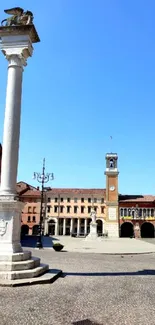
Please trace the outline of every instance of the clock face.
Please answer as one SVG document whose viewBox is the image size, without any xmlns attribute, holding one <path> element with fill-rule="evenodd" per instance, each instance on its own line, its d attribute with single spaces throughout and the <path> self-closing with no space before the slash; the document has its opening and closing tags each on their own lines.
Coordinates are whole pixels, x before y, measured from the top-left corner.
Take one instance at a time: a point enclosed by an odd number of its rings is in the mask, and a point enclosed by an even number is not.
<svg viewBox="0 0 155 325">
<path fill-rule="evenodd" d="M 114 191 L 115 190 L 115 186 L 110 186 L 110 191 Z"/>
</svg>

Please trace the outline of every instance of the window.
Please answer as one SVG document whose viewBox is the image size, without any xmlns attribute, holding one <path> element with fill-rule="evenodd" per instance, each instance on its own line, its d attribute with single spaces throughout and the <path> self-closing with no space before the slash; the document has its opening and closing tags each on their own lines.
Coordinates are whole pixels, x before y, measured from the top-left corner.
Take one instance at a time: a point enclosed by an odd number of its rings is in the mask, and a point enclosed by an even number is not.
<svg viewBox="0 0 155 325">
<path fill-rule="evenodd" d="M 77 198 L 74 198 L 74 203 L 77 203 Z"/>
<path fill-rule="evenodd" d="M 129 207 L 128 212 L 128 216 L 131 216 L 131 209 Z M 122 210 L 123 210 L 123 209 L 122 208 Z M 122 216 L 123 216 L 123 215 L 122 214 Z"/>
<path fill-rule="evenodd" d="M 43 216 L 41 216 L 41 221 L 43 221 Z"/>
<path fill-rule="evenodd" d="M 74 213 L 78 213 L 77 212 L 78 207 L 76 206 L 74 206 Z"/>
<path fill-rule="evenodd" d="M 48 197 L 47 202 L 51 203 L 49 202 L 51 202 L 51 198 Z"/>
<path fill-rule="evenodd" d="M 32 217 L 28 216 L 27 222 L 31 222 L 31 218 Z"/>
<path fill-rule="evenodd" d="M 57 213 L 58 211 L 58 206 L 54 206 L 54 212 Z"/>
<path fill-rule="evenodd" d="M 84 203 L 84 198 L 81 198 L 81 202 Z"/>
<path fill-rule="evenodd" d="M 70 208 L 72 207 L 68 206 L 67 207 L 67 213 L 70 213 Z"/>
<path fill-rule="evenodd" d="M 154 217 L 154 209 L 151 209 L 151 217 Z"/>
<path fill-rule="evenodd" d="M 101 213 L 104 213 L 104 207 L 101 207 Z"/>
<path fill-rule="evenodd" d="M 33 216 L 33 222 L 36 222 L 36 218 L 37 217 Z"/>
<path fill-rule="evenodd" d="M 88 206 L 88 213 L 91 213 L 91 206 Z"/>
<path fill-rule="evenodd" d="M 36 213 L 36 207 L 33 207 L 33 213 Z"/>
<path fill-rule="evenodd" d="M 125 207 L 124 211 L 124 215 L 126 218 L 127 214 L 127 209 Z"/>
<path fill-rule="evenodd" d="M 65 207 L 61 206 L 60 207 L 60 213 L 63 213 L 63 208 Z"/>
<path fill-rule="evenodd" d="M 60 201 L 63 202 L 63 198 L 61 198 Z"/>
<path fill-rule="evenodd" d="M 147 209 L 147 217 L 151 216 L 150 215 L 150 209 Z"/>
<path fill-rule="evenodd" d="M 97 212 L 97 207 L 94 207 L 94 211 Z"/>
<path fill-rule="evenodd" d="M 56 196 L 55 198 L 55 202 L 58 202 L 58 198 Z"/>
<path fill-rule="evenodd" d="M 97 198 L 94 198 L 94 203 L 97 203 Z"/>
<path fill-rule="evenodd" d="M 82 206 L 81 207 L 81 213 L 84 213 L 84 208 L 86 207 Z"/>
<path fill-rule="evenodd" d="M 28 207 L 28 213 L 31 213 L 31 207 Z"/>
<path fill-rule="evenodd" d="M 50 213 L 51 206 L 47 206 L 47 212 Z"/>
<path fill-rule="evenodd" d="M 70 202 L 70 198 L 67 198 L 67 202 Z"/>
<path fill-rule="evenodd" d="M 88 198 L 88 202 L 91 203 L 91 198 Z"/>
<path fill-rule="evenodd" d="M 101 204 L 105 203 L 104 202 L 104 198 L 101 198 Z"/>
<path fill-rule="evenodd" d="M 142 209 L 139 209 L 139 217 L 142 217 Z"/>
</svg>

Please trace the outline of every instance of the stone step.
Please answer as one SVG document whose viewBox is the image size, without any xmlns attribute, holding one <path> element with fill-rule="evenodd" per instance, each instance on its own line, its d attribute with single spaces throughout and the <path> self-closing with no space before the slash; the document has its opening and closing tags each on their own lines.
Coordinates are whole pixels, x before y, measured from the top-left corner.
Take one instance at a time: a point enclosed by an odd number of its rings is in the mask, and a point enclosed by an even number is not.
<svg viewBox="0 0 155 325">
<path fill-rule="evenodd" d="M 40 264 L 40 258 L 34 257 L 32 257 L 32 258 L 28 260 L 12 262 L 8 261 L 0 261 L 0 271 L 13 271 L 26 270 L 35 268 L 39 266 Z"/>
<path fill-rule="evenodd" d="M 1 252 L 0 255 L 0 261 L 6 261 L 10 262 L 8 261 L 12 262 L 21 261 L 30 260 L 31 258 L 31 252 L 29 251 L 24 251 L 22 252 L 9 254 L 4 252 L 3 255 Z"/>
<path fill-rule="evenodd" d="M 14 271 L 0 271 L 0 280 L 10 280 L 23 279 L 37 277 L 43 274 L 47 271 L 48 271 L 49 267 L 47 264 L 39 264 L 41 265 L 33 269 L 24 270 Z"/>
<path fill-rule="evenodd" d="M 7 280 L 9 279 L 0 279 L 0 286 L 1 286 L 13 287 L 18 286 L 34 285 L 43 284 L 52 283 L 60 277 L 62 276 L 62 270 L 52 269 L 37 277 L 21 279 Z"/>
</svg>

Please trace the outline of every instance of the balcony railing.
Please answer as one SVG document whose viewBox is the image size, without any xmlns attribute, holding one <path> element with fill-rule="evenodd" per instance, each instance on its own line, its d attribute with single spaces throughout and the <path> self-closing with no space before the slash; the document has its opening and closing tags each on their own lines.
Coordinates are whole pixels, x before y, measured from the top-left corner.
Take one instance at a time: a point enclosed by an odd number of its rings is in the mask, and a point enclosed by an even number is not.
<svg viewBox="0 0 155 325">
<path fill-rule="evenodd" d="M 131 216 L 120 216 L 120 219 L 127 220 L 154 220 L 155 218 L 155 216 L 148 216 L 150 217 L 146 216 L 147 217 L 141 216 L 133 216 L 135 217 Z"/>
</svg>

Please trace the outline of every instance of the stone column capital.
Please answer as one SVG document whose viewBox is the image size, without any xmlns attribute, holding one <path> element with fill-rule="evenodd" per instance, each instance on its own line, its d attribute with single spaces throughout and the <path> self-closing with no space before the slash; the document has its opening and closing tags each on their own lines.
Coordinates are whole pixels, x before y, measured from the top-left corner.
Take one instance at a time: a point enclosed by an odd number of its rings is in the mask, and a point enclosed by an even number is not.
<svg viewBox="0 0 155 325">
<path fill-rule="evenodd" d="M 15 66 L 22 67 L 27 65 L 27 58 L 30 56 L 32 56 L 33 49 L 32 48 L 30 52 L 29 49 L 25 47 L 26 48 L 12 49 L 3 49 L 2 51 L 5 57 L 8 61 L 8 67 L 13 66 Z"/>
<path fill-rule="evenodd" d="M 22 67 L 27 65 L 26 59 L 20 54 L 19 55 L 15 54 L 10 54 L 12 55 L 7 55 L 5 56 L 8 61 L 8 68 L 11 67 L 18 67 L 22 68 Z"/>
<path fill-rule="evenodd" d="M 6 58 L 9 62 L 9 65 L 18 66 L 26 66 L 27 64 L 26 62 L 28 57 L 31 57 L 33 53 L 33 48 L 31 40 L 29 36 L 28 35 L 26 36 L 10 36 L 12 37 L 6 36 L 1 38 L 0 44 L 0 48 L 2 52 Z M 11 60 L 11 64 L 10 62 Z"/>
</svg>

